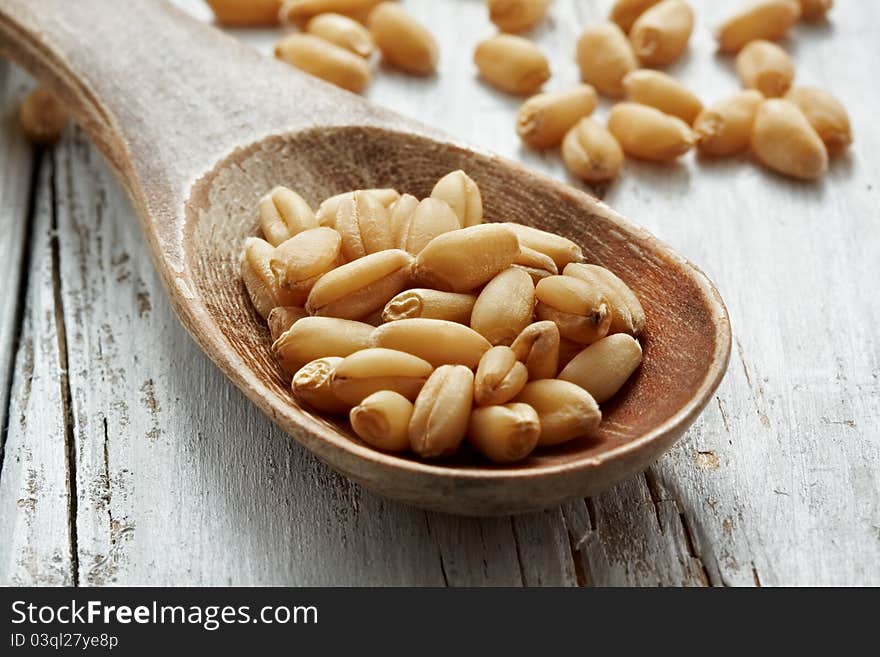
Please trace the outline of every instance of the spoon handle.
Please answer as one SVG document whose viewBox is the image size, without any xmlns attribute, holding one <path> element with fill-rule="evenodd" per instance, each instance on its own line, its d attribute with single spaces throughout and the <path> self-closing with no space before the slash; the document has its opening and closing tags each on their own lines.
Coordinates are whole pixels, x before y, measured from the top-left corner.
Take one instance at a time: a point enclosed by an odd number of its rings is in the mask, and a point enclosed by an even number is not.
<svg viewBox="0 0 880 657">
<path fill-rule="evenodd" d="M 0 52 L 15 59 L 57 94 L 115 168 L 134 199 L 148 186 L 151 194 L 176 196 L 233 148 L 255 142 L 268 134 L 293 131 L 313 126 L 382 123 L 378 112 L 357 96 L 342 91 L 257 52 L 220 31 L 195 20 L 163 0 L 76 0 L 1 0 L 0 5 Z"/>
</svg>

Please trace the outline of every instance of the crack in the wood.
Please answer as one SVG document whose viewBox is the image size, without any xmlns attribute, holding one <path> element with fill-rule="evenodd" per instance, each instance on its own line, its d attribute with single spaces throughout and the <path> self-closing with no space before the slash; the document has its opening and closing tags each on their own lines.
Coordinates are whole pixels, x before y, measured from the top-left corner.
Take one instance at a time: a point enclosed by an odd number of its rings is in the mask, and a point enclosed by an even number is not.
<svg viewBox="0 0 880 657">
<path fill-rule="evenodd" d="M 845 426 L 853 429 L 857 428 L 855 421 L 851 419 L 839 420 L 832 420 L 825 416 L 823 416 L 819 419 L 823 422 L 830 425 L 836 425 Z"/>
<path fill-rule="evenodd" d="M 513 516 L 510 516 L 511 528 L 514 540 L 514 545 L 517 562 L 520 573 L 521 586 L 526 587 L 525 570 L 520 549 L 520 542 Z"/>
<path fill-rule="evenodd" d="M 650 469 L 644 471 L 643 474 L 649 494 L 650 499 L 658 525 L 661 534 L 665 532 L 664 524 L 660 510 L 660 503 L 662 499 L 659 485 Z"/>
<path fill-rule="evenodd" d="M 105 491 L 104 500 L 107 505 L 107 512 L 109 521 L 110 539 L 111 544 L 115 544 L 115 538 L 113 535 L 113 517 L 110 503 L 111 499 L 111 487 L 109 469 L 109 443 L 108 422 L 106 417 L 103 417 L 103 448 Z"/>
<path fill-rule="evenodd" d="M 590 526 L 589 531 L 580 537 L 576 536 L 569 522 L 567 515 L 564 511 L 561 514 L 561 519 L 567 536 L 570 555 L 573 564 L 575 575 L 575 579 L 578 587 L 589 587 L 595 581 L 590 570 L 588 562 L 580 552 L 580 548 L 587 539 L 590 533 L 595 530 L 595 509 L 591 508 L 593 503 L 591 498 L 586 498 L 581 502 L 584 504 Z"/>
<path fill-rule="evenodd" d="M 51 168 L 49 178 L 50 195 L 51 235 L 50 242 L 51 272 L 60 367 L 59 384 L 61 388 L 62 414 L 65 430 L 65 443 L 67 474 L 69 546 L 70 551 L 72 586 L 79 586 L 79 555 L 77 531 L 77 473 L 75 436 L 72 405 L 72 395 L 68 373 L 69 359 L 66 329 L 61 289 L 60 262 L 60 249 L 58 237 L 57 193 L 54 156 L 50 161 Z"/>
<path fill-rule="evenodd" d="M 723 407 L 723 405 L 720 396 L 715 397 L 717 403 L 724 428 L 726 433 L 730 434 L 730 429 L 727 416 Z"/>
<path fill-rule="evenodd" d="M 695 562 L 699 569 L 699 578 L 703 586 L 712 586 L 712 580 L 709 572 L 701 556 L 696 550 L 693 538 L 694 535 L 687 517 L 683 510 L 683 506 L 674 498 L 663 496 L 661 485 L 653 471 L 650 468 L 643 473 L 660 530 L 664 536 L 669 528 L 664 525 L 663 518 L 660 507 L 662 502 L 674 503 L 677 510 L 677 516 L 684 538 L 684 546 L 689 557 Z"/>
<path fill-rule="evenodd" d="M 750 390 L 754 391 L 754 390 L 749 370 L 745 360 L 743 347 L 739 339 L 735 339 L 735 342 L 739 359 L 742 367 L 747 384 Z"/>
<path fill-rule="evenodd" d="M 686 515 L 682 511 L 679 514 L 679 520 L 682 527 L 685 540 L 685 544 L 689 555 L 696 563 L 700 569 L 701 576 L 704 586 L 711 586 L 712 582 L 709 571 L 695 547 L 692 531 Z"/>
<path fill-rule="evenodd" d="M 489 563 L 488 558 L 489 552 L 485 537 L 485 526 L 481 522 L 479 534 L 481 551 L 480 549 L 482 568 L 482 572 L 487 581 L 489 578 Z"/>
<path fill-rule="evenodd" d="M 588 515 L 588 519 L 590 523 L 590 528 L 595 531 L 598 527 L 597 520 L 597 512 L 595 507 L 595 503 L 592 497 L 591 497 L 584 500 Z"/>
<path fill-rule="evenodd" d="M 759 574 L 754 563 L 752 563 L 752 573 L 754 582 L 756 586 L 760 588 L 763 587 Z"/>
<path fill-rule="evenodd" d="M 765 428 L 769 429 L 771 425 L 770 418 L 762 407 L 761 401 L 763 401 L 763 391 L 760 386 L 756 389 L 754 385 L 745 359 L 744 350 L 739 339 L 735 339 L 736 346 L 738 355 L 753 402 L 760 421 Z"/>
<path fill-rule="evenodd" d="M 434 539 L 431 529 L 429 515 L 427 511 L 423 511 L 426 527 L 426 531 L 429 539 L 434 542 L 437 548 L 440 569 L 444 584 L 445 587 L 450 587 L 449 579 L 448 578 L 444 561 L 442 548 L 439 542 Z"/>
<path fill-rule="evenodd" d="M 13 318 L 13 333 L 10 345 L 10 354 L 15 355 L 20 347 L 25 316 L 26 298 L 30 280 L 30 267 L 33 257 L 33 249 L 28 247 L 35 244 L 34 239 L 36 203 L 39 180 L 43 159 L 43 149 L 37 148 L 33 154 L 26 208 L 24 219 L 26 228 L 23 232 L 22 254 L 19 267 L 19 278 Z M 11 420 L 12 396 L 16 357 L 10 357 L 6 391 L 6 400 L 0 425 L 0 475 L 2 475 L 6 441 Z"/>
<path fill-rule="evenodd" d="M 586 587 L 591 586 L 592 579 L 588 574 L 588 567 L 583 557 L 580 553 L 578 545 L 574 536 L 571 531 L 567 529 L 568 542 L 571 556 L 574 567 L 576 582 L 579 587 Z"/>
</svg>

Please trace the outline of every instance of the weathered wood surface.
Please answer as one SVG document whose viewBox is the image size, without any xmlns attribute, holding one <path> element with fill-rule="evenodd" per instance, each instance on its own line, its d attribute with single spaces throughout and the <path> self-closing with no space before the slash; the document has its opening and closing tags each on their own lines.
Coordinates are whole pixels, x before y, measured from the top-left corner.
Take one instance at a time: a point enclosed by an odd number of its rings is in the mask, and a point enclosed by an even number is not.
<svg viewBox="0 0 880 657">
<path fill-rule="evenodd" d="M 0 69 L 0 96 L 2 100 L 0 122 L 0 212 L 3 219 L 2 224 L 3 238 L 0 242 L 0 279 L 3 283 L 3 293 L 0 297 L 0 427 L 5 427 L 5 422 L 16 340 L 20 328 L 24 299 L 19 290 L 27 263 L 25 243 L 27 239 L 32 167 L 32 150 L 19 130 L 16 104 L 23 97 L 28 85 L 27 77 L 7 66 Z"/>
<path fill-rule="evenodd" d="M 76 581 L 75 560 L 75 538 L 70 523 L 74 509 L 69 492 L 72 480 L 70 452 L 72 445 L 68 432 L 64 332 L 59 312 L 57 255 L 50 188 L 54 170 L 48 162 L 40 175 L 32 236 L 25 250 L 29 257 L 28 286 L 17 348 L 5 433 L 2 475 L 0 481 L 0 570 L 2 582 L 20 585 L 68 585 Z"/>
<path fill-rule="evenodd" d="M 880 584 L 880 344 L 876 335 L 880 305 L 871 281 L 880 278 L 880 226 L 877 222 L 880 140 L 870 114 L 880 98 L 868 66 L 876 59 L 880 10 L 874 3 L 839 2 L 830 23 L 798 27 L 787 44 L 796 56 L 799 81 L 827 87 L 844 100 L 851 112 L 857 143 L 820 184 L 804 186 L 764 173 L 745 160 L 709 162 L 690 156 L 674 168 L 628 163 L 622 179 L 601 191 L 609 204 L 659 235 L 702 267 L 721 289 L 730 311 L 737 339 L 729 373 L 714 401 L 684 440 L 647 472 L 600 496 L 531 516 L 485 520 L 455 518 L 409 509 L 370 495 L 330 471 L 273 427 L 203 357 L 174 318 L 146 255 L 132 211 L 106 166 L 75 128 L 41 162 L 29 221 L 31 157 L 14 131 L 13 113 L 23 77 L 0 64 L 0 180 L 3 294 L 0 304 L 0 399 L 9 396 L 0 489 L 0 583 L 155 584 L 596 584 L 669 585 Z M 567 180 L 556 154 L 534 154 L 520 147 L 511 128 L 518 101 L 489 90 L 474 77 L 470 45 L 492 32 L 480 2 L 410 3 L 405 5 L 431 25 L 444 49 L 440 73 L 434 80 L 412 79 L 380 68 L 368 97 Z M 730 61 L 714 54 L 711 33 L 728 4 L 693 1 L 699 20 L 689 54 L 672 69 L 710 102 L 737 87 Z M 533 35 L 554 64 L 549 88 L 562 88 L 578 79 L 571 53 L 580 26 L 605 14 L 609 1 L 555 0 L 552 18 Z M 247 33 L 246 38 L 262 50 L 270 49 L 275 32 Z M 190 0 L 181 4 L 204 16 L 202 6 Z"/>
</svg>

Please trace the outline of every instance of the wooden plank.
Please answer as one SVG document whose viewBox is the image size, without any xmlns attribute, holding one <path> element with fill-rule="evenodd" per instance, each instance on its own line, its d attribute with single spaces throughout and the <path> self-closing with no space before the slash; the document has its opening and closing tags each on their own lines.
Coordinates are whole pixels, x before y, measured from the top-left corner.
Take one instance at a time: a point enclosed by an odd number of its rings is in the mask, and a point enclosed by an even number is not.
<svg viewBox="0 0 880 657">
<path fill-rule="evenodd" d="M 3 282 L 4 293 L 0 298 L 0 455 L 2 450 L 7 421 L 7 414 L 17 336 L 20 328 L 23 301 L 19 291 L 25 264 L 25 243 L 28 233 L 32 167 L 32 149 L 23 136 L 18 124 L 18 106 L 28 86 L 26 75 L 7 63 L 0 60 L 0 234 L 4 235 L 0 243 L 0 278 Z"/>
<path fill-rule="evenodd" d="M 10 406 L 10 418 L 0 484 L 0 585 L 69 585 L 75 581 L 75 545 L 70 526 L 70 508 L 68 454 L 70 448 L 66 410 L 66 383 L 63 327 L 56 313 L 56 296 L 58 280 L 52 234 L 50 166 L 42 170 L 30 259 L 29 286 L 20 343 L 17 352 Z"/>
</svg>

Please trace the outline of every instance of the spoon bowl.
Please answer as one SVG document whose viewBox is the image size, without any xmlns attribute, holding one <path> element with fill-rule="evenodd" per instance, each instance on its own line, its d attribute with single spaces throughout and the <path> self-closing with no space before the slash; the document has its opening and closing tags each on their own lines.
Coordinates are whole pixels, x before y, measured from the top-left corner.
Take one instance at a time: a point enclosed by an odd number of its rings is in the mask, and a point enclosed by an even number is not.
<svg viewBox="0 0 880 657">
<path fill-rule="evenodd" d="M 655 238 L 584 193 L 389 112 L 262 57 L 162 3 L 133 0 L 125 25 L 115 18 L 111 0 L 82 0 L 81 34 L 52 17 L 65 6 L 61 0 L 5 0 L 0 10 L 0 48 L 19 60 L 62 96 L 119 174 L 140 217 L 153 259 L 180 319 L 206 354 L 268 417 L 333 468 L 375 492 L 417 506 L 456 514 L 487 515 L 533 511 L 596 493 L 647 467 L 678 439 L 705 406 L 723 376 L 730 352 L 730 325 L 720 295 L 702 273 Z M 359 441 L 344 420 L 326 418 L 294 403 L 288 381 L 272 355 L 267 327 L 251 306 L 240 277 L 239 255 L 244 237 L 258 234 L 256 201 L 279 183 L 296 190 L 314 207 L 327 196 L 357 188 L 391 187 L 423 198 L 438 178 L 455 169 L 463 169 L 479 184 L 488 221 L 513 221 L 558 233 L 580 244 L 588 261 L 610 268 L 632 287 L 641 300 L 648 319 L 642 338 L 643 364 L 620 393 L 603 406 L 603 420 L 597 435 L 539 451 L 514 465 L 489 465 L 466 452 L 450 461 L 431 462 L 376 451 Z M 219 66 L 220 74 L 186 76 L 172 68 L 159 79 L 155 61 L 145 76 L 133 77 L 137 56 L 147 56 Z M 104 35 L 104 54 L 99 56 L 88 46 Z"/>
</svg>

